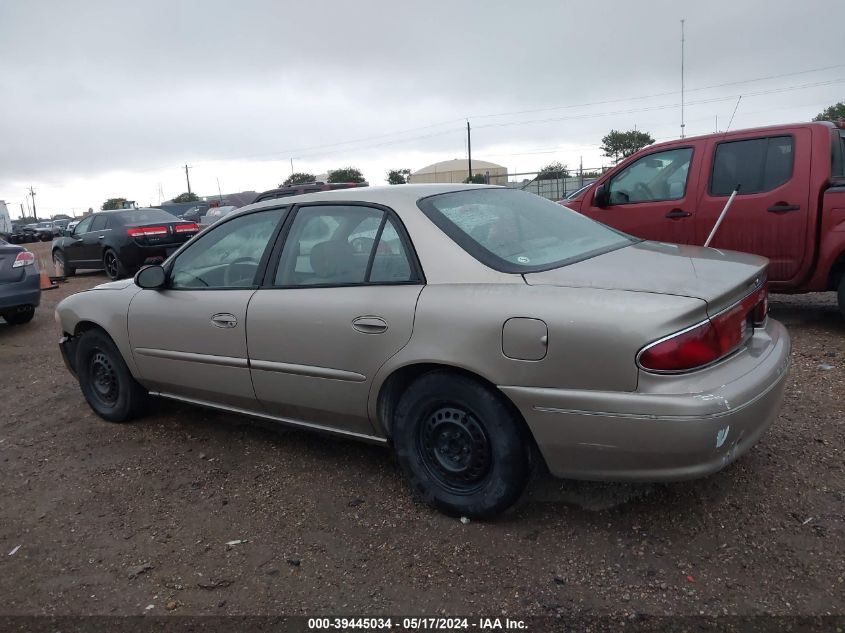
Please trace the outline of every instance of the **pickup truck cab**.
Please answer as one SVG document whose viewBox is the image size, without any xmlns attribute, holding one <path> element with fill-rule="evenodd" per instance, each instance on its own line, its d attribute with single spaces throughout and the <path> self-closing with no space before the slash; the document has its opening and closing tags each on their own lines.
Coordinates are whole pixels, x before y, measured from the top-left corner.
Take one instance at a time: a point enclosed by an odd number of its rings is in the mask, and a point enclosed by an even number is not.
<svg viewBox="0 0 845 633">
<path fill-rule="evenodd" d="M 574 198 L 561 201 L 567 207 L 634 236 L 656 241 L 703 245 L 732 192 L 740 185 L 740 190 L 711 243 L 711 247 L 763 255 L 769 259 L 768 279 L 771 291 L 785 293 L 838 291 L 839 306 L 845 316 L 845 129 L 844 123 L 816 122 L 741 130 L 682 139 L 646 147 L 618 164 Z"/>
</svg>

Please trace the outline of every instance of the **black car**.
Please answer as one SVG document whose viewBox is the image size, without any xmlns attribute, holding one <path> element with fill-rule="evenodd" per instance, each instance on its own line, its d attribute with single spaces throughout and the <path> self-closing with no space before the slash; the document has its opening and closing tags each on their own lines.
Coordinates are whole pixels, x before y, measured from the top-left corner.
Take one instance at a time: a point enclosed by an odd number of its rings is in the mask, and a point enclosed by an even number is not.
<svg viewBox="0 0 845 633">
<path fill-rule="evenodd" d="M 71 231 L 54 241 L 52 253 L 54 262 L 63 269 L 65 276 L 74 275 L 77 269 L 103 269 L 112 280 L 132 275 L 145 264 L 160 263 L 199 231 L 199 226 L 193 222 L 186 222 L 160 209 L 152 208 L 140 208 L 100 212 L 84 218 Z"/>
<path fill-rule="evenodd" d="M 11 232 L 8 236 L 8 242 L 15 244 L 22 243 L 36 242 L 39 238 L 37 235 L 35 230 L 20 223 L 12 223 Z"/>
<path fill-rule="evenodd" d="M 40 276 L 33 253 L 22 247 L 0 240 L 0 316 L 10 325 L 20 325 L 31 320 L 40 301 L 41 292 L 40 285 Z"/>
<path fill-rule="evenodd" d="M 286 186 L 266 191 L 258 194 L 252 202 L 257 202 L 291 196 L 314 192 L 363 187 L 368 187 L 368 182 L 357 183 L 353 182 L 336 183 L 310 182 Z"/>
</svg>

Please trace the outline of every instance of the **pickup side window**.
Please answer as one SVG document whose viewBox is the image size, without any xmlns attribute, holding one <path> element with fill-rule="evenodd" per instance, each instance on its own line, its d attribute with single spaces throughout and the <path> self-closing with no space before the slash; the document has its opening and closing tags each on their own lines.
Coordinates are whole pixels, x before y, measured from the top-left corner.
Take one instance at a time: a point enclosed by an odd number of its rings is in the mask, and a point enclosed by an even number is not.
<svg viewBox="0 0 845 633">
<path fill-rule="evenodd" d="M 741 185 L 740 195 L 757 193 L 769 191 L 788 182 L 793 172 L 794 142 L 792 135 L 769 137 L 719 143 L 716 147 L 708 192 L 713 196 L 729 196 L 738 184 Z"/>
<path fill-rule="evenodd" d="M 643 157 L 631 164 L 610 180 L 609 187 L 610 204 L 615 205 L 683 199 L 685 195 L 690 165 L 693 152 L 693 148 L 679 148 L 666 151 L 653 153 Z"/>
</svg>

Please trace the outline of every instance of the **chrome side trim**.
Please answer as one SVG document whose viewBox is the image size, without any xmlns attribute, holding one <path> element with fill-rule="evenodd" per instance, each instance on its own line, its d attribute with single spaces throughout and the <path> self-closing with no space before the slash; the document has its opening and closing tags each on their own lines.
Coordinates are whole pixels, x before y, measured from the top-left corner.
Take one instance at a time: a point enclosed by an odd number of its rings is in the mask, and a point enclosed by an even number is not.
<svg viewBox="0 0 845 633">
<path fill-rule="evenodd" d="M 251 359 L 250 362 L 250 367 L 255 370 L 259 370 L 291 374 L 352 382 L 365 382 L 366 376 L 355 372 L 323 367 Z"/>
<path fill-rule="evenodd" d="M 249 364 L 247 358 L 242 358 L 177 351 L 148 348 L 135 348 L 133 352 L 142 356 L 214 365 L 242 368 L 248 368 Z"/>
<path fill-rule="evenodd" d="M 375 444 L 387 444 L 387 438 L 354 432 L 272 415 L 231 406 L 218 404 L 203 400 L 162 392 L 149 391 L 150 395 L 178 401 L 255 418 L 268 420 L 296 427 L 348 437 Z"/>
</svg>

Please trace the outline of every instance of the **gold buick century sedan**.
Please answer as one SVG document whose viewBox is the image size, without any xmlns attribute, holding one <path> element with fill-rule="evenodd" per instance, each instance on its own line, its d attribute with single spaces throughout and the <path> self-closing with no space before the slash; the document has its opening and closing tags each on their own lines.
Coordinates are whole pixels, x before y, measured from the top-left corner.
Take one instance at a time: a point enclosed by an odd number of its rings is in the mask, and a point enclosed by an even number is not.
<svg viewBox="0 0 845 633">
<path fill-rule="evenodd" d="M 424 501 L 449 514 L 485 518 L 502 512 L 520 498 L 533 469 L 547 469 L 557 477 L 596 480 L 668 481 L 699 477 L 718 471 L 750 448 L 777 416 L 787 375 L 790 341 L 784 326 L 767 317 L 766 259 L 748 254 L 637 240 L 533 194 L 497 187 L 458 185 L 409 185 L 330 191 L 256 203 L 230 214 L 185 244 L 162 264 L 143 268 L 134 278 L 108 283 L 64 299 L 57 308 L 63 356 L 93 411 L 106 420 L 120 423 L 141 414 L 150 395 L 391 446 L 411 487 Z"/>
</svg>

